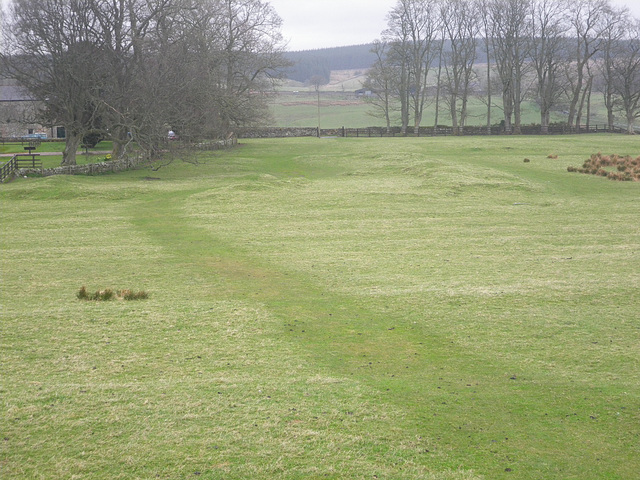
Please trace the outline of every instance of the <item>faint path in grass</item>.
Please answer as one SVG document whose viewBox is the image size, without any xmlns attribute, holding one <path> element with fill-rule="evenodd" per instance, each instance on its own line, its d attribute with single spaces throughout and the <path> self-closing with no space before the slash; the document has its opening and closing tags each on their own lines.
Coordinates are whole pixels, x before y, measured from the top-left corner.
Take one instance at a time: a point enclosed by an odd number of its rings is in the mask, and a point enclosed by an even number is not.
<svg viewBox="0 0 640 480">
<path fill-rule="evenodd" d="M 213 300 L 232 298 L 255 303 L 265 307 L 282 322 L 279 340 L 289 341 L 298 346 L 297 352 L 321 371 L 362 382 L 376 389 L 385 401 L 404 412 L 401 428 L 410 436 L 429 436 L 432 431 L 439 432 L 438 449 L 448 453 L 443 459 L 430 459 L 440 470 L 462 465 L 471 468 L 485 464 L 500 465 L 506 455 L 514 455 L 531 470 L 531 454 L 537 447 L 536 436 L 557 438 L 556 447 L 559 453 L 568 440 L 566 426 L 545 420 L 545 412 L 539 411 L 541 397 L 555 398 L 559 384 L 542 388 L 535 382 L 514 382 L 507 373 L 513 368 L 507 357 L 499 358 L 480 355 L 439 330 L 413 324 L 402 317 L 402 312 L 366 304 L 360 299 L 331 291 L 299 272 L 286 271 L 253 255 L 241 245 L 232 245 L 199 226 L 186 213 L 186 205 L 191 197 L 207 190 L 203 189 L 178 191 L 138 205 L 131 212 L 135 224 L 158 245 L 167 250 L 169 275 L 191 275 L 194 290 L 183 293 Z M 433 310 L 424 314 L 435 321 L 446 322 L 451 307 L 434 298 Z M 562 454 L 567 462 L 577 461 L 582 457 L 578 449 Z M 512 438 L 511 442 L 493 443 L 494 438 Z"/>
<path fill-rule="evenodd" d="M 288 268 L 286 260 L 270 263 L 266 255 L 250 251 L 252 243 L 246 234 L 234 244 L 233 229 L 225 235 L 200 225 L 189 208 L 220 184 L 220 178 L 215 179 L 216 184 L 180 191 L 139 204 L 132 213 L 139 228 L 167 251 L 172 275 L 191 275 L 196 292 L 184 292 L 213 299 L 230 297 L 261 305 L 282 322 L 279 338 L 291 342 L 298 354 L 332 376 L 363 382 L 377 391 L 386 404 L 405 412 L 401 427 L 414 436 L 427 436 L 437 431 L 439 448 L 447 451 L 446 461 L 467 467 L 504 465 L 502 470 L 478 471 L 490 478 L 504 478 L 506 468 L 513 468 L 523 478 L 564 478 L 593 470 L 600 478 L 613 471 L 629 472 L 637 462 L 629 460 L 634 451 L 609 438 L 615 419 L 606 417 L 609 401 L 622 402 L 624 385 L 607 381 L 608 366 L 592 377 L 577 375 L 583 370 L 572 362 L 576 359 L 588 359 L 588 353 L 576 353 L 581 348 L 591 348 L 585 339 L 594 334 L 598 311 L 611 311 L 608 305 L 590 307 L 591 300 L 569 291 L 571 299 L 562 298 L 552 289 L 515 290 L 506 295 L 442 295 L 428 291 L 419 314 L 400 304 L 402 296 L 389 305 L 329 285 L 303 269 Z M 382 149 L 382 143 L 336 142 L 336 152 L 343 144 L 363 149 L 354 164 L 342 150 L 327 162 L 323 152 L 283 154 L 281 149 L 257 160 L 243 158 L 224 173 L 231 188 L 214 192 L 207 207 L 215 210 L 216 201 L 224 202 L 230 219 L 242 218 L 243 208 L 255 222 L 264 202 L 282 200 L 284 196 L 259 195 L 236 211 L 235 199 L 225 197 L 225 192 L 238 191 L 236 200 L 257 191 L 279 190 L 285 196 L 290 190 L 280 178 L 307 185 L 320 179 L 354 174 L 348 169 L 357 163 L 358 174 L 380 179 L 399 174 L 428 183 L 436 194 L 449 194 L 439 207 L 449 209 L 458 197 L 465 208 L 477 204 L 478 219 L 488 214 L 486 230 L 476 221 L 476 232 L 483 239 L 490 239 L 514 201 L 536 201 L 540 218 L 556 212 L 549 220 L 566 219 L 562 205 L 595 205 L 612 195 L 611 185 L 564 178 L 550 161 L 538 160 L 543 166 L 522 163 L 521 155 L 536 146 L 519 142 L 521 153 L 489 157 L 486 152 L 513 147 L 502 138 L 470 156 L 452 159 L 440 154 L 423 162 L 421 152 L 396 152 L 372 155 L 371 147 Z M 585 421 L 566 423 L 566 409 L 597 413 Z M 587 438 L 607 460 L 594 461 L 581 446 Z M 523 249 L 496 250 L 495 257 L 501 265 Z M 461 152 L 453 140 L 445 140 L 438 148 Z M 570 316 L 572 326 L 545 324 L 546 316 L 561 323 Z M 548 256 L 542 249 L 538 258 L 532 253 L 524 256 L 537 264 Z M 276 176 L 268 182 L 259 180 L 263 171 Z M 578 343 L 566 352 L 559 351 L 571 339 Z M 465 228 L 451 230 L 467 236 L 475 232 Z M 586 318 L 574 319 L 586 314 L 594 325 L 580 324 Z M 548 229 L 544 228 L 539 247 L 543 248 Z M 491 342 L 491 328 L 503 329 L 494 333 L 498 340 Z M 249 234 L 260 235 L 254 224 Z M 399 198 L 395 189 L 389 197 Z"/>
<path fill-rule="evenodd" d="M 338 383 L 354 386 L 362 383 L 379 392 L 380 399 L 388 403 L 388 407 L 377 405 L 381 410 L 400 411 L 400 415 L 391 415 L 395 423 L 388 424 L 383 439 L 374 430 L 369 433 L 372 444 L 387 444 L 390 451 L 406 448 L 405 442 L 413 442 L 432 452 L 429 456 L 420 456 L 410 460 L 434 473 L 432 479 L 475 480 L 481 478 L 466 470 L 474 464 L 471 460 L 461 470 L 460 463 L 449 459 L 451 448 L 445 440 L 437 445 L 428 429 L 416 422 L 415 406 L 419 404 L 418 390 L 411 401 L 406 402 L 406 387 L 400 387 L 393 393 L 388 379 L 397 374 L 400 380 L 400 370 L 418 367 L 414 355 L 407 351 L 415 346 L 410 338 L 389 329 L 390 320 L 346 297 L 337 296 L 299 275 L 282 271 L 255 258 L 241 248 L 216 239 L 205 229 L 193 225 L 191 219 L 184 215 L 184 204 L 196 191 L 176 191 L 161 198 L 137 205 L 130 211 L 135 225 L 156 244 L 166 251 L 168 276 L 189 276 L 192 289 L 184 292 L 185 296 L 196 298 L 200 304 L 208 299 L 213 303 L 227 300 L 238 301 L 266 309 L 282 323 L 277 340 L 293 346 L 287 353 L 296 352 L 300 360 L 283 359 L 282 365 L 310 364 L 316 372 L 317 378 L 342 378 Z M 379 366 L 383 363 L 388 370 L 382 373 L 371 368 L 374 363 Z M 372 418 L 373 423 L 386 422 L 384 418 Z M 380 452 L 381 465 L 386 462 L 384 453 Z M 304 383 L 316 380 L 308 378 L 299 378 Z M 424 377 L 426 373 L 421 368 L 420 375 Z M 352 435 L 361 430 L 353 428 Z M 319 404 L 316 409 L 327 408 Z"/>
<path fill-rule="evenodd" d="M 342 357 L 334 366 L 342 365 L 348 371 L 344 360 L 354 355 L 353 344 L 357 342 L 360 355 L 388 356 L 405 349 L 411 341 L 398 335 L 389 335 L 383 344 L 378 336 L 363 336 L 362 331 L 376 332 L 375 324 L 379 323 L 379 334 L 383 337 L 396 320 L 387 315 L 380 319 L 380 314 L 360 304 L 354 299 L 331 292 L 300 274 L 282 270 L 253 256 L 242 248 L 213 237 L 208 230 L 193 225 L 193 220 L 183 214 L 183 204 L 195 191 L 175 193 L 142 205 L 137 205 L 133 211 L 134 223 L 156 243 L 165 249 L 171 263 L 168 268 L 186 272 L 191 275 L 198 291 L 184 293 L 196 296 L 203 295 L 215 298 L 232 296 L 263 304 L 280 316 L 288 324 L 283 324 L 283 336 L 296 337 L 305 331 L 307 340 L 319 343 L 326 361 L 332 356 Z M 216 284 L 215 292 L 207 289 Z M 361 360 L 352 359 L 355 365 Z M 294 320 L 297 325 L 288 325 Z"/>
</svg>

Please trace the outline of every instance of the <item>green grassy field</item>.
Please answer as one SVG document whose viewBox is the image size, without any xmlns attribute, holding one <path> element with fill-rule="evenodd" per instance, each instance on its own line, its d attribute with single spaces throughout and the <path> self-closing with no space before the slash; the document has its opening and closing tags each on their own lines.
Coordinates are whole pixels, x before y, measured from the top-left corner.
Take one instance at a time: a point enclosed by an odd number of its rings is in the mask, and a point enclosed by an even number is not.
<svg viewBox="0 0 640 480">
<path fill-rule="evenodd" d="M 356 98 L 352 93 L 320 92 L 320 128 L 361 128 L 373 126 L 385 126 L 384 120 L 370 114 L 376 110 L 362 98 Z M 300 90 L 297 94 L 283 93 L 272 98 L 270 106 L 274 125 L 280 127 L 313 127 L 318 125 L 318 101 L 315 92 Z M 476 97 L 469 100 L 467 125 L 476 126 L 486 125 L 486 105 Z M 534 102 L 524 102 L 522 125 L 540 124 L 539 109 Z M 590 121 L 592 125 L 606 125 L 606 113 L 602 102 L 599 98 L 594 98 L 592 107 L 594 113 Z M 435 119 L 435 105 L 425 106 L 425 110 L 422 126 L 433 126 Z M 451 118 L 444 104 L 442 104 L 438 121 L 439 125 L 451 125 Z M 503 117 L 502 110 L 495 106 L 492 110 L 492 124 L 499 124 Z M 567 116 L 556 111 L 552 116 L 551 122 L 567 122 Z M 398 117 L 391 122 L 395 126 L 401 125 Z M 586 118 L 582 118 L 582 124 L 586 124 Z"/>
<path fill-rule="evenodd" d="M 40 159 L 44 168 L 53 168 L 61 165 L 62 159 L 62 152 L 64 149 L 64 141 L 42 142 L 33 152 L 40 154 Z M 105 160 L 105 156 L 104 152 L 112 150 L 113 146 L 111 141 L 102 141 L 93 148 L 88 150 L 89 155 L 86 155 L 87 150 L 82 149 L 78 155 L 76 160 L 78 165 L 101 162 Z M 9 142 L 0 144 L 0 154 L 21 153 L 25 153 L 24 147 L 28 146 L 28 142 L 16 141 L 18 142 Z M 7 161 L 7 157 L 0 157 L 0 163 Z M 53 153 L 59 153 L 59 155 L 50 155 Z"/>
<path fill-rule="evenodd" d="M 505 138 L 291 139 L 244 141 L 236 150 L 203 156 L 197 164 L 175 162 L 154 172 L 147 168 L 116 175 L 30 178 L 1 185 L 0 396 L 2 403 L 0 466 L 3 478 L 182 479 L 268 479 L 351 478 L 459 480 L 493 479 L 634 479 L 640 470 L 640 291 L 640 184 L 566 172 L 595 152 L 640 155 L 638 139 L 626 136 L 593 136 Z M 148 300 L 97 302 L 75 298 L 82 285 L 92 292 L 107 288 L 148 291 Z"/>
</svg>

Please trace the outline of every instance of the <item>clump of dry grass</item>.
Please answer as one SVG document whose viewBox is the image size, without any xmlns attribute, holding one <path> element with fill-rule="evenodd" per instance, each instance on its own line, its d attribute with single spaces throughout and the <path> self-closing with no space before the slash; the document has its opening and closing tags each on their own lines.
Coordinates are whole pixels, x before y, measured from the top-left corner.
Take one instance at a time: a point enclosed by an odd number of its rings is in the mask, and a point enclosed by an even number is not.
<svg viewBox="0 0 640 480">
<path fill-rule="evenodd" d="M 611 155 L 603 155 L 599 152 L 596 154 L 592 154 L 588 160 L 586 160 L 580 168 L 570 166 L 567 170 L 571 172 L 590 174 L 604 177 L 618 181 L 640 181 L 640 157 L 620 156 L 615 154 Z M 611 167 L 615 167 L 616 171 L 610 170 Z"/>
<path fill-rule="evenodd" d="M 136 292 L 131 290 L 125 289 L 127 290 L 121 290 L 117 292 L 117 296 L 125 300 L 136 300 L 147 299 L 149 296 L 146 291 L 140 291 Z"/>
<path fill-rule="evenodd" d="M 88 292 L 85 286 L 82 286 L 79 290 L 76 295 L 78 299 L 90 301 L 107 301 L 115 299 L 120 300 L 136 300 L 147 299 L 149 296 L 146 291 L 139 291 L 137 292 L 127 289 L 115 291 L 109 288 L 102 290 L 98 290 L 92 294 Z"/>
</svg>

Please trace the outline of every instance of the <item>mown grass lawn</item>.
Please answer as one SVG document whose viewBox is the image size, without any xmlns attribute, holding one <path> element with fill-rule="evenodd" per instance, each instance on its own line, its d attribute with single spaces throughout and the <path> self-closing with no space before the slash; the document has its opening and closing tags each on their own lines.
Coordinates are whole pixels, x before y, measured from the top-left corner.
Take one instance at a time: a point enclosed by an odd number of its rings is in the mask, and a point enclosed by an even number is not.
<svg viewBox="0 0 640 480">
<path fill-rule="evenodd" d="M 366 139 L 298 139 L 245 141 L 234 151 L 202 156 L 197 161 L 115 175 L 22 179 L 1 186 L 0 391 L 2 406 L 0 465 L 5 478 L 174 478 L 601 479 L 633 479 L 640 469 L 640 292 L 640 185 L 566 172 L 567 165 L 579 165 L 594 152 L 640 155 L 640 144 L 635 137 L 594 135 L 573 137 Z M 97 302 L 76 299 L 81 285 L 92 291 L 107 288 L 145 290 L 149 300 Z"/>
</svg>

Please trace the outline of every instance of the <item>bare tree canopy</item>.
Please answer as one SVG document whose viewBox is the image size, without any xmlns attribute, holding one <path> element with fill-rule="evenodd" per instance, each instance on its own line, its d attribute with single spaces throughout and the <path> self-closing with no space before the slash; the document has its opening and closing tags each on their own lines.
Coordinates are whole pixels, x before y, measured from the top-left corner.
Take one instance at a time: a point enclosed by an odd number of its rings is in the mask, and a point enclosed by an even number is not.
<svg viewBox="0 0 640 480">
<path fill-rule="evenodd" d="M 621 113 L 628 126 L 635 120 L 633 94 L 640 94 L 640 87 L 632 79 L 635 73 L 633 60 L 640 54 L 634 47 L 637 35 L 635 23 L 627 9 L 615 7 L 607 0 L 398 0 L 388 15 L 389 28 L 383 32 L 386 47 L 369 73 L 366 85 L 374 89 L 375 105 L 379 112 L 399 110 L 404 132 L 412 117 L 415 128 L 419 126 L 431 97 L 435 96 L 435 117 L 437 121 L 442 96 L 450 114 L 455 131 L 465 125 L 467 99 L 470 94 L 480 95 L 480 71 L 484 71 L 485 84 L 483 92 L 487 106 L 487 125 L 490 132 L 491 106 L 501 108 L 503 115 L 502 125 L 506 133 L 520 133 L 523 102 L 533 102 L 540 108 L 541 132 L 548 132 L 552 113 L 564 112 L 569 127 L 578 129 L 584 120 L 589 124 L 592 92 L 603 94 L 610 127 L 614 125 L 614 113 Z M 497 104 L 493 103 L 493 84 L 500 88 L 495 92 L 502 100 Z M 482 51 L 476 47 L 482 41 Z"/>
<path fill-rule="evenodd" d="M 128 143 L 134 141 L 147 153 L 153 155 L 161 146 L 170 128 L 186 139 L 223 136 L 237 126 L 260 122 L 268 116 L 266 96 L 288 62 L 284 60 L 280 18 L 267 1 L 259 0 L 14 0 L 4 28 L 3 49 L 0 58 L 7 72 L 29 91 L 30 95 L 41 102 L 40 121 L 43 125 L 63 126 L 67 133 L 63 164 L 74 164 L 76 149 L 87 134 L 98 131 L 114 141 L 114 153 L 118 156 L 126 156 Z"/>
</svg>

